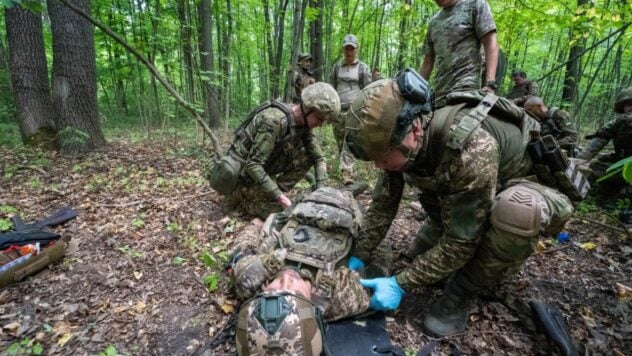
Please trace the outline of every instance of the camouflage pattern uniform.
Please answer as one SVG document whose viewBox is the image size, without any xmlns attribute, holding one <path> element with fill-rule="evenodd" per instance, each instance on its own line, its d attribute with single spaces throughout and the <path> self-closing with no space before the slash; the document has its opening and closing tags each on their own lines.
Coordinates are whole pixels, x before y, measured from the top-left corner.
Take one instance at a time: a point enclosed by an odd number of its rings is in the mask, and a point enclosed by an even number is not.
<svg viewBox="0 0 632 356">
<path fill-rule="evenodd" d="M 506 98 L 513 100 L 515 104 L 522 107 L 529 96 L 540 96 L 539 84 L 535 81 L 526 80 L 523 84 L 519 85 L 514 85 L 511 89 L 509 93 Z"/>
<path fill-rule="evenodd" d="M 326 167 L 317 138 L 307 126 L 296 126 L 293 116 L 289 117 L 283 112 L 276 108 L 269 108 L 259 113 L 245 129 L 246 142 L 236 139 L 228 153 L 233 154 L 245 161 L 237 186 L 233 193 L 225 197 L 224 202 L 229 209 L 235 209 L 240 208 L 249 214 L 265 218 L 271 213 L 281 211 L 282 207 L 276 201 L 282 193 L 290 190 L 296 183 L 302 179 L 310 168 L 314 166 L 317 185 L 323 185 L 326 180 Z"/>
<path fill-rule="evenodd" d="M 588 148 L 582 150 L 578 158 L 590 161 L 612 140 L 614 145 L 614 152 L 606 155 L 601 155 L 589 165 L 594 174 L 591 178 L 595 179 L 602 176 L 610 165 L 620 160 L 632 155 L 632 112 L 623 113 L 623 103 L 632 101 L 632 87 L 623 90 L 619 95 L 615 103 L 615 119 L 607 123 L 592 136 L 592 140 Z"/>
<path fill-rule="evenodd" d="M 361 89 L 368 85 L 371 81 L 372 75 L 368 65 L 358 59 L 353 65 L 348 65 L 341 61 L 337 62 L 332 69 L 329 76 L 329 82 L 337 91 L 341 100 L 341 115 L 337 121 L 332 122 L 333 131 L 340 154 L 340 167 L 342 171 L 353 172 L 354 159 L 344 144 L 344 125 L 346 113 L 351 103 L 359 93 Z"/>
<path fill-rule="evenodd" d="M 562 149 L 569 151 L 573 150 L 577 143 L 578 137 L 578 130 L 573 122 L 569 112 L 554 107 L 550 107 L 547 112 L 546 117 L 540 122 L 541 128 L 541 136 L 552 135 L 556 140 Z"/>
<path fill-rule="evenodd" d="M 445 97 L 449 92 L 458 91 L 476 90 L 481 88 L 481 73 L 482 63 L 480 38 L 486 34 L 497 29 L 490 8 L 486 0 L 457 0 L 456 4 L 449 8 L 443 8 L 431 19 L 422 50 L 422 55 L 434 55 L 435 78 L 434 87 L 437 108 L 445 105 Z"/>
<path fill-rule="evenodd" d="M 307 86 L 315 82 L 314 73 L 299 66 L 298 66 L 293 70 L 293 75 L 294 91 L 292 101 L 295 105 L 301 102 L 301 94 L 303 89 Z"/>
<path fill-rule="evenodd" d="M 406 183 L 421 190 L 420 201 L 429 216 L 421 227 L 413 244 L 417 248 L 412 254 L 417 255 L 412 265 L 397 274 L 397 280 L 404 290 L 437 282 L 461 270 L 471 285 L 481 288 L 493 286 L 516 274 L 524 262 L 533 252 L 539 234 L 552 235 L 561 229 L 574 210 L 567 197 L 555 190 L 522 178 L 530 173 L 533 164 L 526 150 L 529 129 L 538 129 L 538 123 L 527 117 L 522 130 L 513 124 L 488 115 L 460 151 L 444 146 L 450 131 L 443 128 L 454 107 L 447 106 L 436 111 L 425 132 L 421 144 L 424 149 L 405 172 L 382 172 L 372 201 L 351 254 L 363 260 L 370 259 L 373 249 L 382 241 L 395 217 Z M 470 109 L 464 109 L 457 113 L 453 120 L 458 123 Z"/>
<path fill-rule="evenodd" d="M 265 282 L 273 279 L 282 269 L 290 267 L 300 269 L 301 276 L 309 280 L 312 284 L 312 302 L 323 308 L 325 320 L 331 321 L 362 313 L 368 309 L 370 296 L 359 282 L 360 274 L 347 268 L 348 256 L 339 261 L 335 266 L 330 281 L 328 276 L 320 273 L 314 268 L 304 264 L 300 265 L 287 259 L 288 251 L 280 245 L 280 234 L 292 207 L 279 214 L 274 214 L 269 217 L 263 227 L 258 227 L 253 224 L 245 228 L 235 240 L 234 250 L 246 255 L 238 260 L 234 267 L 235 288 L 239 296 L 244 299 L 251 297 L 259 291 Z M 378 245 L 374 257 L 370 264 L 387 273 L 392 267 L 392 256 L 390 248 L 386 243 Z M 319 229 L 317 233 L 335 236 L 331 226 L 327 230 Z M 309 239 L 310 242 L 318 239 Z"/>
</svg>

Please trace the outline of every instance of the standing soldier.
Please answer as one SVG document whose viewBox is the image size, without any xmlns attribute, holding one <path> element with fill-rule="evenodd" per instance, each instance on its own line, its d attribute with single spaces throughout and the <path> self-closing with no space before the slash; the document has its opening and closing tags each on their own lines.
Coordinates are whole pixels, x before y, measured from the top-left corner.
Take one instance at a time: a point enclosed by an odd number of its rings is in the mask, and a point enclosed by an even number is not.
<svg viewBox="0 0 632 356">
<path fill-rule="evenodd" d="M 315 83 L 314 73 L 311 70 L 312 58 L 311 54 L 307 53 L 303 53 L 298 56 L 298 65 L 294 70 L 293 75 L 294 91 L 292 101 L 295 104 L 299 104 L 301 96 L 302 90 L 309 85 Z"/>
<path fill-rule="evenodd" d="M 578 140 L 578 131 L 572 120 L 570 113 L 564 110 L 559 109 L 555 107 L 547 107 L 542 99 L 536 95 L 528 98 L 524 104 L 525 110 L 538 120 L 541 126 L 541 136 L 552 135 L 556 140 L 560 147 L 568 152 L 572 156 Z"/>
<path fill-rule="evenodd" d="M 539 86 L 537 82 L 533 81 L 527 80 L 527 76 L 526 72 L 520 70 L 512 73 L 511 78 L 514 84 L 509 93 L 506 97 L 509 99 L 512 99 L 515 104 L 522 107 L 525 103 L 529 96 L 539 96 Z"/>
<path fill-rule="evenodd" d="M 612 140 L 614 147 L 614 152 L 606 155 L 601 155 L 595 160 L 590 163 L 591 175 L 590 177 L 593 181 L 604 175 L 608 167 L 617 162 L 632 155 L 632 87 L 625 88 L 617 95 L 614 106 L 615 119 L 607 123 L 593 135 L 586 136 L 587 139 L 592 139 L 588 148 L 581 152 L 578 158 L 590 161 Z M 624 183 L 613 180 L 611 189 L 602 189 L 600 193 L 608 193 L 607 190 L 614 194 L 618 194 Z"/>
<path fill-rule="evenodd" d="M 340 102 L 337 92 L 327 83 L 316 83 L 304 89 L 301 96 L 303 102 L 299 105 L 289 105 L 272 100 L 256 108 L 235 132 L 235 140 L 226 154 L 214 163 L 206 173 L 212 187 L 219 193 L 225 196 L 224 202 L 228 209 L 242 209 L 249 214 L 265 218 L 272 212 L 278 212 L 292 204 L 286 194 L 314 165 L 316 186 L 323 186 L 327 180 L 326 168 L 317 139 L 311 130 L 328 121 L 336 119 L 340 112 Z"/>
<path fill-rule="evenodd" d="M 420 200 L 428 216 L 415 237 L 408 256 L 415 256 L 412 264 L 393 277 L 362 280 L 363 286 L 375 289 L 371 302 L 372 308 L 385 310 L 397 308 L 404 293 L 417 287 L 430 285 L 453 275 L 439 301 L 433 305 L 423 321 L 425 332 L 441 337 L 463 332 L 467 324 L 470 300 L 482 289 L 496 286 L 517 274 L 524 262 L 534 251 L 539 235 L 552 236 L 561 230 L 574 209 L 567 196 L 553 189 L 523 178 L 531 175 L 534 164 L 526 148 L 529 143 L 529 130 L 538 130 L 539 124 L 521 111 L 511 113 L 512 103 L 490 93 L 473 107 L 465 92 L 448 96 L 449 105 L 435 111 L 432 118 L 419 116 L 419 110 L 411 110 L 411 98 L 404 99 L 395 80 L 387 79 L 373 83 L 363 90 L 351 106 L 346 122 L 348 147 L 357 159 L 374 162 L 375 167 L 383 170 L 375 189 L 373 198 L 351 255 L 363 261 L 371 261 L 376 246 L 383 240 L 397 213 L 406 183 L 421 190 Z M 490 109 L 497 111 L 498 116 L 487 115 Z"/>
<path fill-rule="evenodd" d="M 330 73 L 329 82 L 336 90 L 340 97 L 342 112 L 339 118 L 332 123 L 333 127 L 333 132 L 338 146 L 338 150 L 340 154 L 340 165 L 342 172 L 343 180 L 345 185 L 353 184 L 353 168 L 354 162 L 353 158 L 349 153 L 344 141 L 344 118 L 351 103 L 359 93 L 361 89 L 368 85 L 371 81 L 371 73 L 369 67 L 364 63 L 358 59 L 358 38 L 354 35 L 350 34 L 345 36 L 342 44 L 343 60 L 336 63 Z"/>
<path fill-rule="evenodd" d="M 436 72 L 434 84 L 435 98 L 435 107 L 439 108 L 446 105 L 446 97 L 449 92 L 460 91 L 476 90 L 482 87 L 484 91 L 493 93 L 496 89 L 495 77 L 498 60 L 498 46 L 496 36 L 496 28 L 492 13 L 486 0 L 434 0 L 441 9 L 431 20 L 422 49 L 424 56 L 420 74 L 428 81 L 435 66 Z M 485 81 L 481 84 L 481 70 L 482 66 L 481 45 L 483 45 L 485 56 Z"/>
</svg>

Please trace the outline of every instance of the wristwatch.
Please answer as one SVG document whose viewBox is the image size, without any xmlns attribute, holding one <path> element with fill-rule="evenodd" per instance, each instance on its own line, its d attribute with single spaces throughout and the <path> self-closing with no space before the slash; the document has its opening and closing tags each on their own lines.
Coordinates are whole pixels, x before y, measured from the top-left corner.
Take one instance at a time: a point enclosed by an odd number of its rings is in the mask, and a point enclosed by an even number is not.
<svg viewBox="0 0 632 356">
<path fill-rule="evenodd" d="M 491 81 L 486 81 L 484 86 L 486 86 L 491 88 L 495 90 L 497 89 L 496 81 L 494 80 L 489 80 Z"/>
</svg>

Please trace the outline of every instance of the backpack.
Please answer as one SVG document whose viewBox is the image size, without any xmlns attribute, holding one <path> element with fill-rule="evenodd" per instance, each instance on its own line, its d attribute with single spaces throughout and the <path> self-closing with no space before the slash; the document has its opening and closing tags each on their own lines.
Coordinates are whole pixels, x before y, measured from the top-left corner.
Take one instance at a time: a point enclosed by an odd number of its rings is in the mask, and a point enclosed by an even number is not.
<svg viewBox="0 0 632 356">
<path fill-rule="evenodd" d="M 353 197 L 351 192 L 343 191 L 328 187 L 323 187 L 311 193 L 292 209 L 287 221 L 279 233 L 279 243 L 281 247 L 287 249 L 287 260 L 308 265 L 321 270 L 332 271 L 334 266 L 347 256 L 352 246 L 353 238 L 357 236 L 362 216 L 359 204 Z"/>
</svg>

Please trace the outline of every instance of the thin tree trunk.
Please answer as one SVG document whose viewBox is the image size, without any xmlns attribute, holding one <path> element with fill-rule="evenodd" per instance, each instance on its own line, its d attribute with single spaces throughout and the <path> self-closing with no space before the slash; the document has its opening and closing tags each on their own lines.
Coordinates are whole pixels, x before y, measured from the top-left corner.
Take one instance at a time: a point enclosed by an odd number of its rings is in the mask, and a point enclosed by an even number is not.
<svg viewBox="0 0 632 356">
<path fill-rule="evenodd" d="M 310 52 L 313 58 L 313 64 L 314 74 L 316 81 L 322 81 L 324 72 L 323 43 L 323 22 L 324 0 L 310 0 L 310 8 L 318 10 L 318 15 L 310 24 Z"/>
<path fill-rule="evenodd" d="M 285 24 L 285 16 L 289 0 L 279 0 L 279 5 L 277 13 L 275 31 L 275 37 L 277 41 L 275 47 L 274 65 L 272 67 L 271 79 L 272 89 L 272 98 L 278 98 L 280 94 L 280 83 L 281 63 L 283 52 L 283 44 Z"/>
<path fill-rule="evenodd" d="M 205 119 L 209 122 L 209 126 L 213 128 L 220 128 L 222 123 L 217 89 L 214 83 L 215 78 L 214 67 L 214 60 L 212 40 L 212 27 L 211 4 L 211 0 L 201 0 L 199 5 L 200 29 L 199 37 L 201 77 L 202 77 L 202 92 L 204 97 L 205 113 Z"/>
<path fill-rule="evenodd" d="M 177 0 L 177 11 L 180 24 L 180 37 L 182 49 L 182 53 L 186 83 L 185 84 L 187 88 L 187 99 L 192 102 L 195 101 L 195 94 L 193 76 L 193 60 L 191 40 L 191 26 L 187 17 L 188 0 Z"/>
<path fill-rule="evenodd" d="M 18 111 L 20 132 L 24 143 L 30 143 L 30 139 L 41 130 L 53 135 L 54 121 L 48 77 L 48 73 L 45 52 L 41 15 L 15 5 L 5 10 L 5 18 L 9 55 L 11 79 L 15 102 Z"/>
<path fill-rule="evenodd" d="M 307 5 L 307 0 L 294 0 L 293 32 L 291 49 L 290 62 L 286 74 L 286 84 L 284 94 L 284 102 L 291 102 L 294 90 L 293 75 L 293 68 L 298 59 L 298 53 L 300 50 L 301 39 L 304 28 L 304 12 Z"/>
<path fill-rule="evenodd" d="M 563 101 L 575 106 L 577 102 L 578 82 L 580 77 L 581 65 L 581 56 L 578 55 L 583 52 L 585 41 L 583 37 L 582 37 L 577 40 L 576 44 L 571 47 L 569 51 L 568 61 L 566 67 L 566 72 L 564 80 L 564 85 L 562 95 L 562 101 Z M 588 3 L 588 0 L 577 0 L 577 6 L 578 8 Z M 571 30 L 571 40 L 573 35 Z"/>
</svg>

